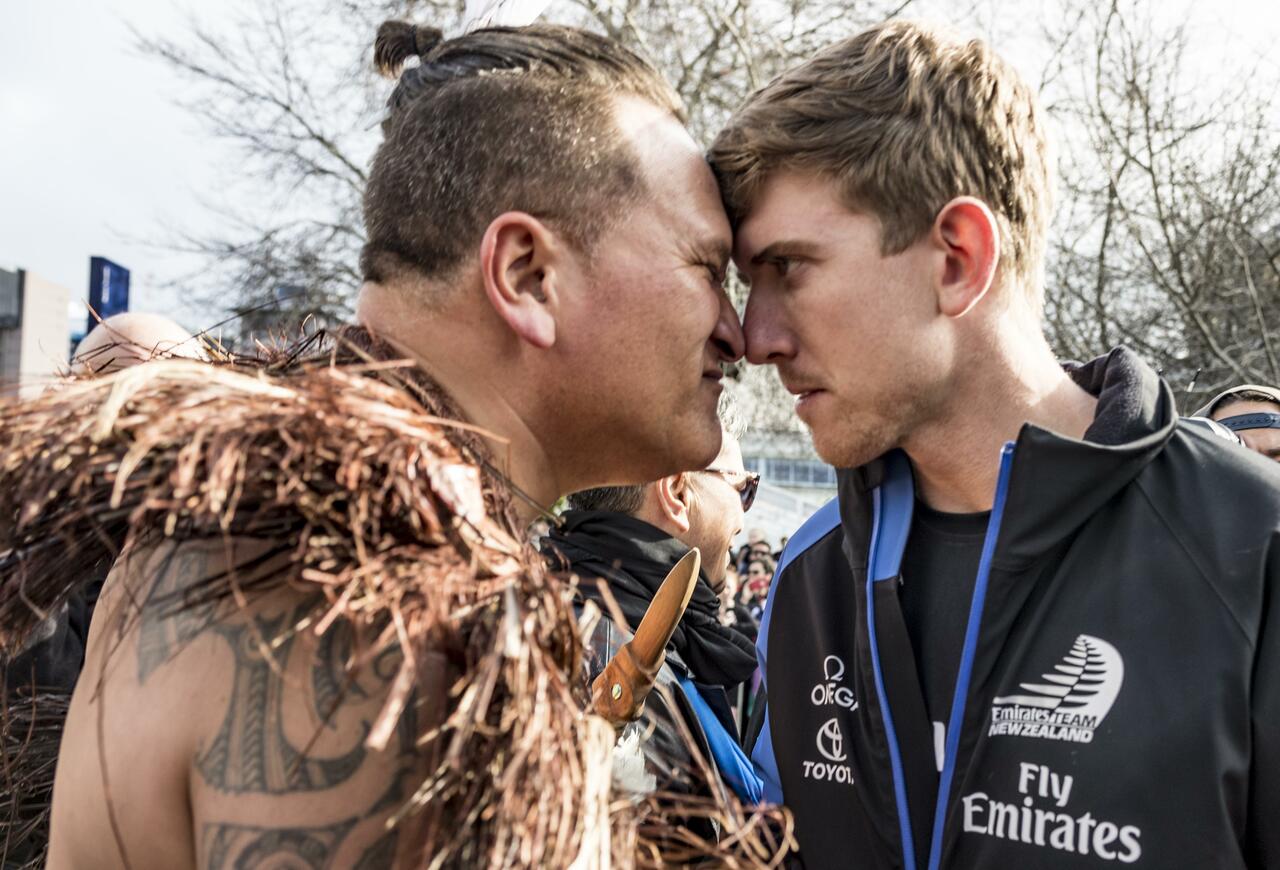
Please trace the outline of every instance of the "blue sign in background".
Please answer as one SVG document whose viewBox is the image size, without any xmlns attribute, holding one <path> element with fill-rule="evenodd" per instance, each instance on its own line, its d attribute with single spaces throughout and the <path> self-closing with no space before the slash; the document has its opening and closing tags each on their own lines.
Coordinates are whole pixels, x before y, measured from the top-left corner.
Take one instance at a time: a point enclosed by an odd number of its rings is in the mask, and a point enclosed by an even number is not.
<svg viewBox="0 0 1280 870">
<path fill-rule="evenodd" d="M 90 260 L 89 304 L 92 310 L 102 319 L 128 310 L 130 275 L 129 270 L 104 257 L 94 256 Z M 88 316 L 86 331 L 91 330 L 98 321 L 91 312 Z"/>
</svg>

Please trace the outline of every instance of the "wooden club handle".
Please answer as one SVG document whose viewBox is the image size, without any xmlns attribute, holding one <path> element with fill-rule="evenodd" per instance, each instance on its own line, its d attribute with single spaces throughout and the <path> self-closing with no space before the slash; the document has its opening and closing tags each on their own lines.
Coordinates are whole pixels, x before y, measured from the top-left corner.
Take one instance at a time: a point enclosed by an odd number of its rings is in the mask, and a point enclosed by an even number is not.
<svg viewBox="0 0 1280 870">
<path fill-rule="evenodd" d="M 631 641 L 623 645 L 592 684 L 593 707 L 596 713 L 619 726 L 638 717 L 665 657 L 665 649 L 692 596 L 700 571 L 700 551 L 694 547 L 674 566 L 663 582 L 641 621 Z"/>
</svg>

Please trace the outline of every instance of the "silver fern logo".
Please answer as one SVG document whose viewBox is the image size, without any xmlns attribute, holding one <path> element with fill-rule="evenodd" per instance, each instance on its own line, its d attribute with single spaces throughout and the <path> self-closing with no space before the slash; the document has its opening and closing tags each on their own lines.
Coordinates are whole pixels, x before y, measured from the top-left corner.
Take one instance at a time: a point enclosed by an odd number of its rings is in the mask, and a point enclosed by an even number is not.
<svg viewBox="0 0 1280 870">
<path fill-rule="evenodd" d="M 1053 670 L 1041 676 L 1042 682 L 1020 683 L 1021 692 L 993 699 L 989 736 L 1010 735 L 1088 743 L 1093 740 L 1095 730 L 1109 712 L 1119 693 L 1124 677 L 1124 660 L 1113 645 L 1097 637 L 1081 634 Z"/>
</svg>

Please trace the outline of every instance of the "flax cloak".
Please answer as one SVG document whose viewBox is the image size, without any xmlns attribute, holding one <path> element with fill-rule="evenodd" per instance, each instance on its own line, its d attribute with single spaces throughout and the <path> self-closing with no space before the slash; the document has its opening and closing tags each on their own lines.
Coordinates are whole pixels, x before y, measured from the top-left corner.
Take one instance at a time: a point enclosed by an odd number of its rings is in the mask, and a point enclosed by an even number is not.
<svg viewBox="0 0 1280 870">
<path fill-rule="evenodd" d="M 271 542 L 291 559 L 291 571 L 243 584 L 235 574 L 208 579 L 174 607 L 251 596 L 274 583 L 301 583 L 319 592 L 317 608 L 291 630 L 328 631 L 341 619 L 370 640 L 352 667 L 365 665 L 392 643 L 407 654 L 368 742 L 381 749 L 415 698 L 414 688 L 429 683 L 417 663 L 448 661 L 453 670 L 441 713 L 419 739 L 433 763 L 404 807 L 425 866 L 656 866 L 705 859 L 732 866 L 776 866 L 791 842 L 789 818 L 779 808 L 748 811 L 709 778 L 705 796 L 618 793 L 610 781 L 612 730 L 588 711 L 581 631 L 572 610 L 570 580 L 549 574 L 513 523 L 512 492 L 482 442 L 428 377 L 361 330 L 347 330 L 253 359 L 224 356 L 215 364 L 160 359 L 107 377 L 66 382 L 30 401 L 0 401 L 0 645 L 14 651 L 45 614 L 56 611 L 98 561 L 172 540 L 258 539 Z M 685 823 L 692 816 L 712 818 L 722 833 L 718 843 L 700 839 Z"/>
</svg>

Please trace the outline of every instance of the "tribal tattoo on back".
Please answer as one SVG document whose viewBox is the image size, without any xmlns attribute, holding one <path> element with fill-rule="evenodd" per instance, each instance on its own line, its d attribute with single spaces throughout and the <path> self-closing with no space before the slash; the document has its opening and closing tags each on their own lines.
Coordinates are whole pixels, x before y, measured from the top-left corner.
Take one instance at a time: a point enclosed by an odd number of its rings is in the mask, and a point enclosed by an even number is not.
<svg viewBox="0 0 1280 870">
<path fill-rule="evenodd" d="M 198 547 L 179 547 L 163 558 L 138 620 L 137 677 L 142 684 L 198 636 L 211 635 L 223 641 L 231 653 L 230 688 L 226 709 L 216 733 L 194 757 L 194 771 L 202 784 L 220 793 L 242 796 L 284 797 L 335 789 L 353 779 L 373 753 L 364 744 L 373 722 L 363 718 L 345 724 L 351 747 L 335 757 L 312 757 L 309 739 L 291 737 L 285 722 L 320 722 L 319 729 L 336 734 L 335 715 L 346 704 L 371 704 L 373 709 L 397 672 L 402 658 L 396 648 L 382 652 L 357 674 L 351 672 L 356 630 L 340 619 L 311 647 L 301 648 L 299 632 L 322 599 L 314 595 L 283 612 L 232 613 L 212 602 L 188 601 L 185 593 L 209 570 L 209 553 Z M 395 808 L 403 797 L 402 786 L 415 761 L 416 698 L 412 698 L 398 726 L 398 741 L 386 750 L 393 755 L 389 788 L 372 806 L 327 825 L 282 827 L 205 822 L 197 834 L 205 868 L 274 867 L 327 868 L 353 831 L 361 828 L 361 842 L 369 840 L 368 828 L 360 822 Z M 354 866 L 361 868 L 389 867 L 397 848 L 398 829 L 377 834 Z M 313 656 L 305 668 L 289 667 L 290 656 Z M 285 674 L 305 674 L 302 687 Z"/>
<path fill-rule="evenodd" d="M 235 658 L 234 683 L 226 716 L 219 732 L 207 750 L 197 759 L 197 768 L 207 784 L 223 792 L 275 794 L 329 789 L 346 781 L 360 768 L 367 754 L 364 742 L 370 726 L 363 722 L 358 740 L 346 754 L 332 759 L 311 759 L 290 741 L 285 731 L 285 683 L 276 669 L 287 659 L 296 638 L 281 633 L 305 617 L 310 607 L 299 608 L 291 617 L 281 616 L 273 619 L 254 617 L 252 629 L 248 624 L 216 624 L 213 629 L 228 643 Z M 321 644 L 320 651 L 340 650 L 340 644 Z M 275 649 L 269 651 L 265 646 L 274 639 Z M 319 711 L 323 717 L 333 711 Z"/>
<path fill-rule="evenodd" d="M 353 863 L 337 864 L 337 857 L 346 840 L 365 818 L 398 805 L 403 797 L 403 787 L 409 771 L 402 769 L 384 794 L 363 814 L 353 816 L 329 825 L 313 827 L 270 827 L 221 823 L 205 824 L 201 833 L 202 867 L 212 870 L 255 870 L 259 868 L 288 868 L 292 870 L 322 870 L 349 866 L 357 870 L 380 870 L 393 866 L 398 845 L 399 830 L 387 830 L 361 851 Z"/>
</svg>

